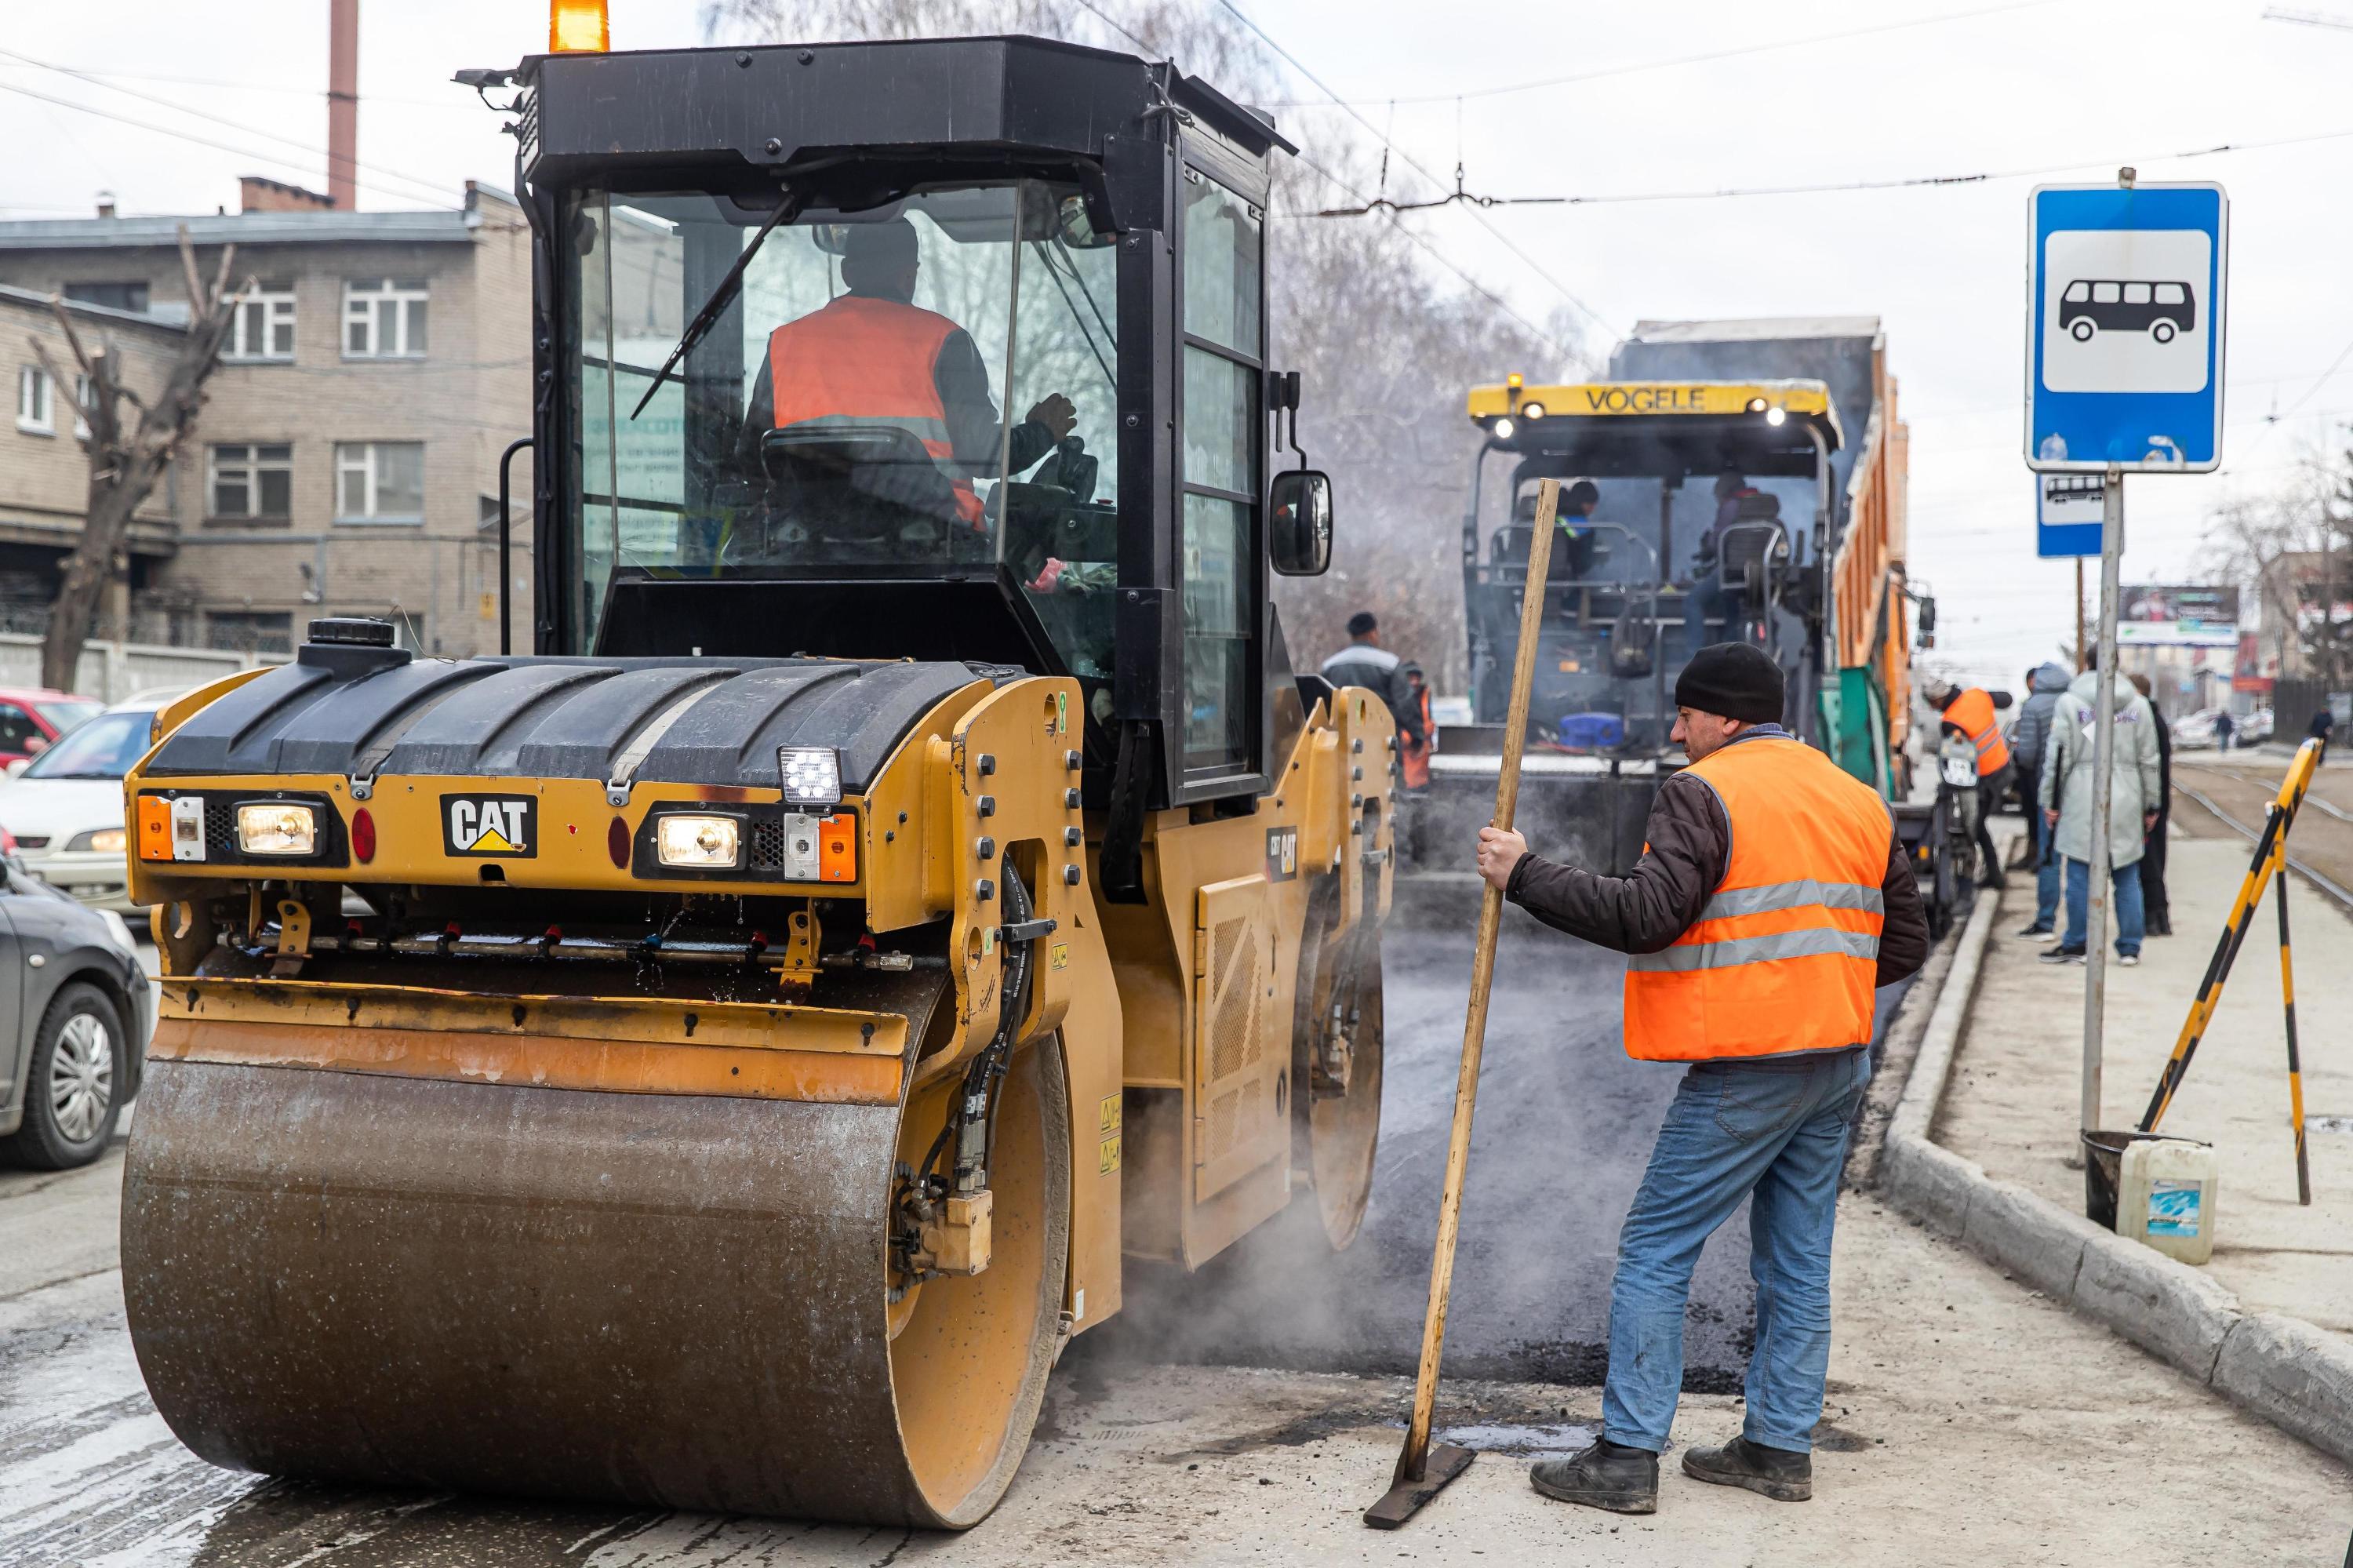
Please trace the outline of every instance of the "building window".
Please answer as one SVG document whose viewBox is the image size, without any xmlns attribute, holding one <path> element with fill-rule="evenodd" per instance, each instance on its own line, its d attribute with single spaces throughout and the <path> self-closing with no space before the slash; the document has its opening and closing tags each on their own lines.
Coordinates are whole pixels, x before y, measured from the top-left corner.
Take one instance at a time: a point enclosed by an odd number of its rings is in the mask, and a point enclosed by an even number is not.
<svg viewBox="0 0 2353 1568">
<path fill-rule="evenodd" d="M 206 613 L 206 641 L 212 649 L 254 653 L 290 653 L 292 650 L 292 612 L 237 611 Z"/>
<path fill-rule="evenodd" d="M 150 303 L 150 286 L 145 281 L 88 281 L 68 282 L 62 287 L 66 300 L 135 313 L 147 313 Z"/>
<path fill-rule="evenodd" d="M 336 448 L 337 520 L 344 522 L 422 522 L 425 449 L 421 442 L 339 443 Z"/>
<path fill-rule="evenodd" d="M 87 417 L 94 406 L 97 393 L 95 383 L 89 375 L 77 375 L 75 397 L 76 412 L 74 433 L 78 440 L 88 441 L 92 432 Z"/>
<path fill-rule="evenodd" d="M 385 280 L 351 282 L 347 286 L 344 313 L 344 354 L 347 358 L 422 357 L 427 349 L 427 286 L 423 281 Z"/>
<path fill-rule="evenodd" d="M 210 449 L 208 484 L 208 516 L 218 519 L 255 519 L 285 520 L 290 518 L 291 447 L 288 444 L 216 444 Z"/>
<path fill-rule="evenodd" d="M 230 335 L 223 349 L 224 360 L 248 362 L 291 362 L 295 350 L 296 298 L 290 286 L 259 287 L 243 296 L 236 308 Z"/>
<path fill-rule="evenodd" d="M 40 366 L 22 366 L 19 372 L 16 418 L 17 429 L 29 433 L 53 436 L 52 386 L 47 371 Z"/>
</svg>

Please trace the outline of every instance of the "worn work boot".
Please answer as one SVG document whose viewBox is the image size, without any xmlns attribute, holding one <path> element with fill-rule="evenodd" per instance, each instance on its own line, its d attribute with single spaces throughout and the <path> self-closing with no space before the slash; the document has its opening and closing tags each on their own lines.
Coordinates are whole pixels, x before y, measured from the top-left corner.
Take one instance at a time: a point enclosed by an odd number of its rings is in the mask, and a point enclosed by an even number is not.
<svg viewBox="0 0 2353 1568">
<path fill-rule="evenodd" d="M 1744 1436 L 1736 1436 L 1722 1446 L 1699 1446 L 1684 1450 L 1682 1466 L 1687 1475 L 1708 1483 L 1745 1488 L 1778 1501 L 1799 1501 L 1810 1499 L 1810 1455 L 1752 1444 Z"/>
<path fill-rule="evenodd" d="M 1548 1498 L 1627 1514 L 1649 1514 L 1657 1511 L 1658 1454 L 1598 1438 L 1591 1446 L 1567 1460 L 1540 1463 L 1530 1467 L 1533 1489 Z"/>
</svg>

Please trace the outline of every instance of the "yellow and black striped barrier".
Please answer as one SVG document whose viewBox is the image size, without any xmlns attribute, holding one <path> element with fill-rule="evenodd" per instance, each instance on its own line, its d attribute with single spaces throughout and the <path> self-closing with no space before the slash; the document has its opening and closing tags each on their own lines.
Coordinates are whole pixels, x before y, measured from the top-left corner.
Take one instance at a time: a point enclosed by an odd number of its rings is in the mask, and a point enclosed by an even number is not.
<svg viewBox="0 0 2353 1568">
<path fill-rule="evenodd" d="M 2287 836 L 2323 754 L 2324 742 L 2309 738 L 2299 747 L 2267 812 L 2265 821 L 2218 944 L 2138 1128 L 2143 1133 L 2154 1131 L 2174 1097 L 2217 1007 L 2224 985 L 2267 886 L 2276 885 L 2293 1135 L 2296 1158 L 2300 1204 L 2311 1202 L 2295 1003 L 2287 893 Z"/>
</svg>

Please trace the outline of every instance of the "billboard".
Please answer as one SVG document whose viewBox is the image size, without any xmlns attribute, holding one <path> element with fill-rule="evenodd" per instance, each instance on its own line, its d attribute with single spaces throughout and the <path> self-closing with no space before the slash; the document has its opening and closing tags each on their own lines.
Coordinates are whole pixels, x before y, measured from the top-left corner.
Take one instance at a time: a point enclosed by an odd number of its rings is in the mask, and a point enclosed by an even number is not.
<svg viewBox="0 0 2353 1568">
<path fill-rule="evenodd" d="M 2240 635 L 2232 683 L 2233 690 L 2266 694 L 2271 694 L 2274 683 L 2276 661 L 2265 657 L 2260 646 L 2259 632 L 2248 631 Z"/>
<path fill-rule="evenodd" d="M 2123 587 L 2119 607 L 2117 635 L 2120 645 L 2215 647 L 2237 649 L 2240 640 L 2238 625 L 2239 590 L 2235 587 L 2151 585 Z"/>
</svg>

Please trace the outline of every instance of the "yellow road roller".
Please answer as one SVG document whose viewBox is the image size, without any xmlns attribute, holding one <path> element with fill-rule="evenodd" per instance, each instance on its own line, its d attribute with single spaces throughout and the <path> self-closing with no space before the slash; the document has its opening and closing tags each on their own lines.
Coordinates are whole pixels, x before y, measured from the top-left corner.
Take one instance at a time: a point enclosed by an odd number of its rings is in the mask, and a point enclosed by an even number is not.
<svg viewBox="0 0 2353 1568">
<path fill-rule="evenodd" d="M 983 1519 L 1018 1465 L 1058 1351 L 1120 1310 L 1124 1258 L 1198 1265 L 1294 1203 L 1336 1248 L 1361 1223 L 1378 1122 L 1395 726 L 1377 696 L 1296 673 L 1271 601 L 1271 575 L 1322 572 L 1332 547 L 1331 486 L 1297 454 L 1298 379 L 1268 363 L 1265 227 L 1272 124 L 1168 65 L 1031 38 L 546 56 L 465 77 L 512 112 L 534 253 L 531 652 L 439 657 L 364 617 L 315 620 L 292 662 L 215 683 L 168 707 L 127 787 L 134 897 L 157 906 L 162 1010 L 126 1169 L 121 1253 L 131 1332 L 156 1407 L 192 1450 L 220 1466 L 344 1481 L 946 1528 Z"/>
</svg>

